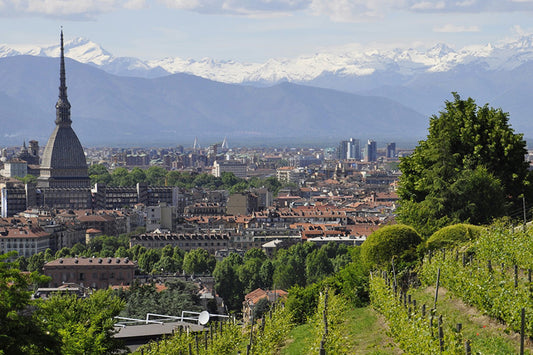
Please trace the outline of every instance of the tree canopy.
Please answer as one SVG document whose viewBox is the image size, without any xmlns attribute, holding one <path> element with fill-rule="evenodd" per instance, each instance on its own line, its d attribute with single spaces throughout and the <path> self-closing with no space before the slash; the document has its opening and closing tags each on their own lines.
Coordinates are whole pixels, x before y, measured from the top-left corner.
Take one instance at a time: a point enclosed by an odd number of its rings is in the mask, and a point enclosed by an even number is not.
<svg viewBox="0 0 533 355">
<path fill-rule="evenodd" d="M 447 101 L 444 110 L 430 118 L 430 123 L 427 139 L 419 142 L 412 155 L 401 159 L 400 166 L 402 173 L 399 186 L 400 207 L 398 211 L 399 220 L 414 227 L 426 237 L 442 227 L 454 223 L 465 222 L 475 224 L 483 224 L 491 222 L 493 218 L 504 216 L 518 206 L 522 194 L 526 193 L 528 177 L 528 165 L 525 160 L 526 144 L 521 134 L 515 134 L 509 123 L 508 113 L 488 106 L 477 106 L 473 99 L 462 100 L 458 94 L 453 93 L 454 101 Z"/>
</svg>

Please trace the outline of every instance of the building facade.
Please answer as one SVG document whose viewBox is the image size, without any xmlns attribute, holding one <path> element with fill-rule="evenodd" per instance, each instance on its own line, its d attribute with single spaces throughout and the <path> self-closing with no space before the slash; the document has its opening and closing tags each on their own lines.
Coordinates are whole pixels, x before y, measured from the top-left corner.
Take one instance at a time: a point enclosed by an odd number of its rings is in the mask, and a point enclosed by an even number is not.
<svg viewBox="0 0 533 355">
<path fill-rule="evenodd" d="M 97 289 L 106 289 L 111 286 L 130 285 L 132 284 L 137 264 L 127 258 L 94 258 L 83 258 L 62 258 L 46 263 L 43 268 L 45 275 L 51 277 L 50 287 L 58 287 L 63 284 L 72 283 L 85 287 Z"/>
</svg>

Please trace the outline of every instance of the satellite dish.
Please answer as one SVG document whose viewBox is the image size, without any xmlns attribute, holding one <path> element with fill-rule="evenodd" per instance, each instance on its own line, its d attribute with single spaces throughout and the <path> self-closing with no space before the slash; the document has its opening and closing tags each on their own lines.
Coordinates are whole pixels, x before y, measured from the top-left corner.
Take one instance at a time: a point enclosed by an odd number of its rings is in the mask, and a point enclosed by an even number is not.
<svg viewBox="0 0 533 355">
<path fill-rule="evenodd" d="M 210 316 L 209 312 L 205 311 L 202 311 L 199 315 L 198 320 L 199 324 L 203 325 L 207 324 L 210 318 Z"/>
</svg>

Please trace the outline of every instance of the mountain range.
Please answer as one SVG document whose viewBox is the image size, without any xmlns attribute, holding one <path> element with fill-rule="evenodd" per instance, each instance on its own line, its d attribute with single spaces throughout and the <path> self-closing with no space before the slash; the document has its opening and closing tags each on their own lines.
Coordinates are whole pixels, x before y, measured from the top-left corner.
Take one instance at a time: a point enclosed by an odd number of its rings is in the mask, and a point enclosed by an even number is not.
<svg viewBox="0 0 533 355">
<path fill-rule="evenodd" d="M 533 87 L 533 37 L 523 37 L 506 42 L 466 47 L 456 50 L 441 43 L 425 51 L 418 49 L 366 50 L 351 48 L 290 59 L 273 59 L 263 63 L 241 63 L 233 61 L 218 61 L 207 58 L 199 60 L 175 58 L 145 61 L 135 58 L 116 57 L 89 40 L 80 38 L 65 43 L 65 55 L 77 61 L 69 61 L 68 76 L 70 91 L 79 90 L 78 97 L 72 95 L 73 111 L 86 118 L 84 129 L 97 122 L 95 128 L 107 125 L 123 135 L 134 135 L 146 121 L 158 123 L 141 131 L 160 134 L 165 141 L 172 130 L 182 137 L 222 134 L 271 139 L 275 137 L 321 137 L 355 136 L 362 139 L 376 137 L 418 140 L 424 137 L 429 115 L 438 113 L 452 92 L 457 92 L 463 97 L 473 97 L 479 105 L 487 103 L 510 113 L 512 128 L 528 137 L 533 137 L 533 126 L 529 123 L 533 105 L 530 97 Z M 35 93 L 36 102 L 29 105 L 26 99 L 13 95 L 12 80 L 20 85 L 27 80 L 51 88 L 50 97 L 57 93 L 52 89 L 57 83 L 57 60 L 47 61 L 59 55 L 59 46 L 40 47 L 18 50 L 0 44 L 0 64 L 2 87 L 0 91 L 0 114 L 10 115 L 25 107 L 25 115 L 36 117 L 51 116 L 54 100 L 43 103 L 43 94 Z M 26 65 L 35 65 L 52 73 L 43 74 Z M 12 130 L 3 137 L 21 135 Z M 124 124 L 132 129 L 122 131 Z M 39 77 L 45 84 L 35 82 Z"/>
<path fill-rule="evenodd" d="M 116 76 L 89 65 L 66 59 L 68 94 L 74 128 L 83 144 L 112 146 L 123 144 L 158 144 L 162 145 L 192 143 L 196 135 L 205 142 L 221 141 L 226 135 L 230 141 L 247 140 L 252 143 L 261 144 L 306 140 L 310 143 L 316 143 L 315 139 L 334 141 L 347 135 L 368 138 L 392 139 L 403 136 L 415 139 L 424 134 L 426 121 L 421 114 L 387 98 L 364 96 L 332 90 L 285 83 L 264 87 L 258 87 L 221 83 L 186 74 L 174 74 L 156 78 L 143 78 Z M 59 81 L 59 59 L 30 56 L 13 56 L 0 59 L 0 124 L 2 128 L 0 147 L 10 142 L 21 144 L 23 140 L 34 139 L 45 142 L 53 128 Z"/>
</svg>

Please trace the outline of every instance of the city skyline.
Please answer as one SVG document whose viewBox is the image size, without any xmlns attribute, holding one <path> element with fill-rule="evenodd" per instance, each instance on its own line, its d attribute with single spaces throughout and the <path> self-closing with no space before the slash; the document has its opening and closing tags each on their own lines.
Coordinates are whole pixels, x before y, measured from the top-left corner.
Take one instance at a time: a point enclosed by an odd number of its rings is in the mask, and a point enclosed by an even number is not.
<svg viewBox="0 0 533 355">
<path fill-rule="evenodd" d="M 533 33 L 529 19 L 533 10 L 533 1 L 428 1 L 416 0 L 348 1 L 344 0 L 326 1 L 316 0 L 302 1 L 226 1 L 212 2 L 200 0 L 194 1 L 159 1 L 151 2 L 143 0 L 81 1 L 70 3 L 52 0 L 40 3 L 21 4 L 10 0 L 0 3 L 0 29 L 4 35 L 0 43 L 19 47 L 54 44 L 60 26 L 64 26 L 70 38 L 85 37 L 100 44 L 117 56 L 130 56 L 148 59 L 175 57 L 198 59 L 208 57 L 220 60 L 233 60 L 249 62 L 264 62 L 272 58 L 289 58 L 321 52 L 341 52 L 349 48 L 431 47 L 439 42 L 458 47 L 492 43 Z"/>
</svg>

